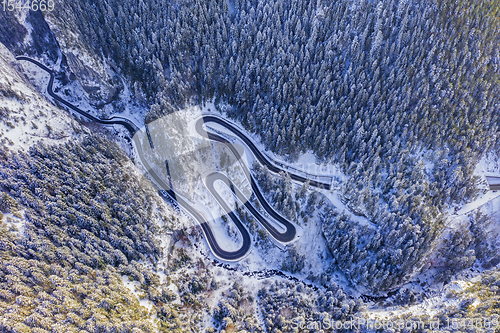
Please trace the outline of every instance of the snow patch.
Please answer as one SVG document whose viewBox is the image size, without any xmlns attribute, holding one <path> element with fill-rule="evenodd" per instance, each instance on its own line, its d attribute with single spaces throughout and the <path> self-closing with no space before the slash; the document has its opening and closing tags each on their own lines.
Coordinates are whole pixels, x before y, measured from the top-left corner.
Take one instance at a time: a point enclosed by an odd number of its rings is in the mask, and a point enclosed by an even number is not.
<svg viewBox="0 0 500 333">
<path fill-rule="evenodd" d="M 129 277 L 125 275 L 122 276 L 122 281 L 124 285 L 139 301 L 140 305 L 144 307 L 150 311 L 153 307 L 153 303 L 148 299 L 145 299 L 141 298 L 140 290 L 139 292 L 138 289 L 140 289 L 140 283 L 137 281 L 130 281 Z"/>
<path fill-rule="evenodd" d="M 49 76 L 36 66 L 24 61 L 17 62 L 9 51 L 0 44 L 0 85 L 9 87 L 15 97 L 9 98 L 5 97 L 1 99 L 3 107 L 8 110 L 9 116 L 5 121 L 0 123 L 0 137 L 7 141 L 13 150 L 27 150 L 33 145 L 38 142 L 53 144 L 64 142 L 74 134 L 75 129 L 81 126 L 70 117 L 67 112 L 59 109 L 40 96 L 33 86 L 18 72 L 14 66 L 19 66 L 36 87 L 44 92 Z"/>
</svg>

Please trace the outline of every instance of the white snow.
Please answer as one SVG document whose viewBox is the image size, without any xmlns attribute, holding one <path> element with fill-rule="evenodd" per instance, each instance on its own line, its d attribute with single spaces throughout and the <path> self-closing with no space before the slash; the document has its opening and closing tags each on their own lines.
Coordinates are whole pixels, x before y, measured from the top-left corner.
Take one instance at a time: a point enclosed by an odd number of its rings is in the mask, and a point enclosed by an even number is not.
<svg viewBox="0 0 500 333">
<path fill-rule="evenodd" d="M 252 140 L 254 144 L 272 163 L 276 164 L 276 162 L 283 168 L 293 173 L 315 180 L 331 183 L 333 176 L 339 180 L 345 179 L 344 176 L 335 164 L 318 164 L 315 156 L 311 151 L 301 155 L 296 162 L 285 162 L 273 153 L 266 150 L 260 139 L 256 134 L 248 132 L 238 124 L 231 120 L 227 119 L 227 117 L 217 112 L 213 106 L 211 105 L 202 108 L 202 113 L 218 116 L 230 123 Z M 232 132 L 225 128 L 225 127 L 215 123 L 209 123 L 208 127 L 222 133 L 227 137 L 235 140 L 245 148 L 246 162 L 251 166 L 256 159 L 251 150 Z"/>
<path fill-rule="evenodd" d="M 377 228 L 377 226 L 373 223 L 363 216 L 353 214 L 349 209 L 340 199 L 341 192 L 337 191 L 332 191 L 332 192 L 325 190 L 317 190 L 326 196 L 332 203 L 336 207 L 339 212 L 344 212 L 348 215 L 350 220 L 358 223 L 362 226 L 366 225 L 371 228 Z"/>
<path fill-rule="evenodd" d="M 14 232 L 19 236 L 21 236 L 24 234 L 25 226 L 25 222 L 24 218 L 20 218 L 19 216 L 24 216 L 24 210 L 20 211 L 15 213 L 17 214 L 5 213 L 3 215 L 3 220 L 7 225 L 10 230 Z"/>
<path fill-rule="evenodd" d="M 99 109 L 98 109 L 90 104 L 87 94 L 78 80 L 73 81 L 68 84 L 63 86 L 59 81 L 55 80 L 54 85 L 54 92 L 58 95 L 79 108 L 98 118 L 105 119 L 111 118 L 115 116 L 129 120 L 139 128 L 144 127 L 144 115 L 146 111 L 145 107 L 139 105 L 130 91 L 124 79 L 120 77 L 124 86 L 123 90 L 120 91 L 117 102 L 110 103 Z M 114 127 L 118 130 L 124 129 L 119 125 L 114 126 L 110 125 L 109 127 Z M 78 118 L 82 117 L 81 115 L 74 113 Z"/>
<path fill-rule="evenodd" d="M 500 196 L 500 193 L 495 191 L 489 191 L 481 195 L 475 200 L 465 205 L 453 215 L 465 215 L 469 213 L 474 210 L 475 210 Z"/>
<path fill-rule="evenodd" d="M 153 307 L 153 303 L 148 299 L 145 299 L 141 298 L 140 291 L 137 290 L 140 288 L 140 283 L 137 281 L 130 281 L 129 277 L 125 275 L 122 276 L 122 281 L 124 285 L 139 301 L 140 305 L 144 307 L 150 311 Z"/>
<path fill-rule="evenodd" d="M 447 211 L 450 217 L 466 215 L 484 206 L 498 198 L 500 195 L 500 191 L 488 191 L 488 183 L 493 184 L 500 184 L 500 179 L 490 178 L 495 176 L 500 177 L 500 159 L 496 152 L 489 152 L 483 156 L 476 166 L 473 174 L 480 177 L 483 185 L 479 187 L 483 189 L 475 200 L 462 206 L 458 211 L 453 211 L 451 208 Z M 500 207 L 496 207 L 495 211 L 488 210 L 488 214 L 490 215 L 499 211 Z"/>
<path fill-rule="evenodd" d="M 497 152 L 488 152 L 488 153 L 483 155 L 483 156 L 475 167 L 474 174 L 479 176 L 486 175 L 500 175 L 500 159 Z"/>
<path fill-rule="evenodd" d="M 53 144 L 63 142 L 74 134 L 74 128 L 81 127 L 64 111 L 59 109 L 40 96 L 33 85 L 26 80 L 17 70 L 18 68 L 28 76 L 35 86 L 44 89 L 48 80 L 48 75 L 40 71 L 36 66 L 24 61 L 17 61 L 9 51 L 0 44 L 0 85 L 9 87 L 18 97 L 11 98 L 1 97 L 2 107 L 6 108 L 10 114 L 10 119 L 0 123 L 0 136 L 10 142 L 11 149 L 18 150 L 26 150 L 37 142 L 43 142 L 47 144 Z"/>
</svg>

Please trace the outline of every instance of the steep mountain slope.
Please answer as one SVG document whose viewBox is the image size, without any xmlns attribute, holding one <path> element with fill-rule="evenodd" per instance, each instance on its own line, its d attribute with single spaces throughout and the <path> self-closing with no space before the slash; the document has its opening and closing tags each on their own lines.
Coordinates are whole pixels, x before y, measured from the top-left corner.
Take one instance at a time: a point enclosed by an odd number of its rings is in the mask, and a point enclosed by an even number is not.
<svg viewBox="0 0 500 333">
<path fill-rule="evenodd" d="M 498 1 L 397 0 L 285 1 L 207 1 L 57 0 L 54 12 L 0 12 L 0 59 L 0 209 L 4 214 L 0 227 L 0 297 L 1 329 L 8 332 L 47 330 L 60 324 L 64 330 L 185 331 L 295 331 L 298 322 L 312 322 L 312 332 L 320 319 L 347 320 L 355 315 L 411 320 L 436 315 L 442 320 L 486 317 L 498 318 L 499 204 L 493 193 L 486 195 L 475 170 L 488 153 L 498 161 L 500 113 L 500 5 Z M 286 174 L 274 175 L 257 165 L 253 172 L 274 207 L 305 230 L 300 241 L 281 252 L 241 207 L 236 210 L 255 240 L 253 255 L 234 266 L 220 264 L 207 254 L 199 230 L 165 204 L 124 153 L 112 141 L 118 138 L 99 126 L 84 126 L 44 98 L 46 76 L 29 64 L 18 65 L 12 54 L 32 55 L 57 71 L 56 90 L 62 96 L 99 116 L 125 112 L 149 122 L 186 106 L 213 102 L 216 109 L 240 124 L 265 148 L 291 163 L 303 153 L 312 151 L 317 161 L 336 167 L 347 176 L 336 193 L 315 192 L 306 185 L 298 188 Z M 294 282 L 274 283 L 283 279 Z"/>
<path fill-rule="evenodd" d="M 10 52 L 0 43 L 0 84 L 2 112 L 0 128 L 0 136 L 3 142 L 15 150 L 22 148 L 27 148 L 38 142 L 49 144 L 58 143 L 62 140 L 74 137 L 77 133 L 82 131 L 81 127 L 67 112 L 56 107 L 47 101 L 28 80 L 23 74 L 23 69 Z M 37 89 L 44 89 L 49 75 L 40 75 L 40 82 L 43 86 Z M 30 66 L 26 67 L 33 70 Z"/>
<path fill-rule="evenodd" d="M 41 92 L 45 91 L 48 75 L 30 64 L 18 62 L 4 45 L 0 44 L 0 300 L 0 332 L 47 332 L 57 328 L 65 331 L 115 329 L 123 331 L 152 332 L 157 330 L 157 324 L 139 299 L 156 298 L 156 302 L 166 302 L 159 291 L 159 276 L 151 271 L 164 257 L 158 236 L 160 228 L 165 231 L 184 227 L 183 223 L 172 224 L 172 212 L 147 181 L 143 179 L 124 152 L 115 144 L 102 137 L 112 137 L 105 129 L 95 126 L 90 129 L 79 123 L 71 114 L 48 101 Z M 138 285 L 129 292 L 124 282 L 131 283 Z M 162 241 L 168 243 L 169 236 L 163 235 Z"/>
</svg>

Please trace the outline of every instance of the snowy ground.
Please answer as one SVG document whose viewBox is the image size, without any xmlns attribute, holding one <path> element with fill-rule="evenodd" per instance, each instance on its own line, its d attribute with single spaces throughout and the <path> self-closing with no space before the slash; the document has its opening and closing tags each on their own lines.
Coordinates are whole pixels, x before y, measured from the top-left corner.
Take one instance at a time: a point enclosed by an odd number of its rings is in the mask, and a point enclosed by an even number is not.
<svg viewBox="0 0 500 333">
<path fill-rule="evenodd" d="M 321 223 L 315 213 L 314 216 L 309 216 L 309 221 L 305 224 L 302 220 L 299 227 L 297 226 L 298 235 L 297 239 L 293 244 L 297 249 L 299 254 L 306 254 L 306 264 L 302 273 L 297 275 L 306 278 L 309 274 L 318 275 L 322 273 L 329 267 L 332 258 L 321 231 Z M 297 174 L 297 170 L 303 170 L 313 173 L 326 176 L 321 178 L 334 177 L 341 181 L 346 178 L 339 170 L 336 165 L 331 164 L 327 165 L 318 164 L 314 155 L 311 152 L 301 155 L 297 161 L 293 163 L 285 163 L 268 151 L 266 151 L 258 136 L 247 131 L 233 121 L 228 120 L 225 116 L 216 111 L 215 106 L 211 103 L 200 108 L 201 114 L 215 114 L 223 117 L 237 127 L 246 135 L 250 138 L 259 149 L 274 160 L 287 165 Z M 285 253 L 275 245 L 267 249 L 256 248 L 248 257 L 240 262 L 239 265 L 246 267 L 250 270 L 269 269 L 281 268 L 281 264 L 285 258 Z M 230 132 L 223 127 L 216 124 L 210 123 L 209 127 L 217 130 L 223 133 L 228 137 L 235 139 L 235 143 L 239 143 L 244 149 L 244 154 L 242 160 L 247 166 L 251 166 L 256 160 L 250 149 Z M 348 208 L 339 200 L 339 191 L 320 190 L 313 188 L 319 192 L 325 194 L 340 211 L 345 210 L 349 212 Z M 366 218 L 352 215 L 352 219 L 363 224 L 369 223 Z M 297 189 L 301 184 L 293 182 L 294 186 Z M 265 215 L 262 209 L 258 209 Z M 277 229 L 279 226 L 275 222 Z"/>
<path fill-rule="evenodd" d="M 432 317 L 438 314 L 442 310 L 444 306 L 450 307 L 451 306 L 459 306 L 460 299 L 456 298 L 447 298 L 447 290 L 451 290 L 458 292 L 465 290 L 472 283 L 465 281 L 453 281 L 445 287 L 439 295 L 426 299 L 422 302 L 415 305 L 404 307 L 405 308 L 400 307 L 372 310 L 367 310 L 365 313 L 369 319 L 380 319 L 399 318 L 416 317 L 424 315 Z"/>
<path fill-rule="evenodd" d="M 56 79 L 54 83 L 54 92 L 69 102 L 83 110 L 98 118 L 110 118 L 114 116 L 122 117 L 131 121 L 139 127 L 143 127 L 143 121 L 146 108 L 138 103 L 130 91 L 125 81 L 122 78 L 122 83 L 124 87 L 120 92 L 117 100 L 98 109 L 90 104 L 88 99 L 88 95 L 84 90 L 79 81 L 75 80 L 70 82 L 69 84 L 63 85 Z"/>
<path fill-rule="evenodd" d="M 481 176 L 496 175 L 500 175 L 500 158 L 497 153 L 493 152 L 489 152 L 488 154 L 485 154 L 476 166 L 474 173 L 476 175 Z"/>
<path fill-rule="evenodd" d="M 258 135 L 247 131 L 233 120 L 228 120 L 226 116 L 218 112 L 212 103 L 209 103 L 200 109 L 202 114 L 213 114 L 222 117 L 235 126 L 248 137 L 252 139 L 253 143 L 266 155 L 288 167 L 290 171 L 300 175 L 306 176 L 317 175 L 319 176 L 312 179 L 324 180 L 332 181 L 334 178 L 334 186 L 331 191 L 314 188 L 317 191 L 325 195 L 340 212 L 344 211 L 349 215 L 351 220 L 358 222 L 361 225 L 367 225 L 372 228 L 376 228 L 375 224 L 371 223 L 368 219 L 362 216 L 354 215 L 340 199 L 340 193 L 338 184 L 343 181 L 346 181 L 347 177 L 341 172 L 336 164 L 319 164 L 314 154 L 310 152 L 300 155 L 296 162 L 284 162 L 272 152 L 266 150 L 264 145 L 262 144 Z M 244 149 L 243 161 L 250 167 L 257 160 L 250 149 L 238 138 L 231 132 L 224 127 L 214 123 L 210 123 L 209 127 L 214 129 L 224 134 L 227 138 L 232 138 L 235 142 L 240 144 Z M 300 183 L 294 183 L 300 185 Z"/>
<path fill-rule="evenodd" d="M 483 213 L 492 217 L 497 216 L 500 212 L 500 191 L 489 191 L 486 180 L 486 176 L 493 176 L 497 175 L 500 176 L 500 159 L 496 153 L 490 152 L 483 157 L 476 166 L 474 171 L 474 175 L 479 176 L 482 182 L 483 186 L 479 185 L 482 189 L 476 199 L 464 205 L 459 209 L 457 210 L 450 208 L 447 213 L 450 221 L 448 227 L 452 228 L 464 217 L 479 210 Z"/>
<path fill-rule="evenodd" d="M 319 164 L 315 156 L 312 152 L 308 152 L 299 156 L 298 160 L 294 162 L 284 162 L 282 159 L 271 152 L 266 150 L 264 145 L 262 144 L 258 135 L 247 131 L 240 125 L 233 121 L 228 119 L 227 116 L 217 112 L 214 106 L 210 104 L 201 109 L 203 114 L 212 114 L 222 117 L 236 127 L 243 133 L 250 138 L 256 147 L 273 161 L 277 162 L 279 166 L 296 174 L 320 181 L 324 181 L 328 183 L 332 182 L 332 178 L 334 178 L 338 181 L 343 181 L 345 177 L 335 164 Z M 249 148 L 237 137 L 230 131 L 223 126 L 215 123 L 211 123 L 207 126 L 217 131 L 235 139 L 245 148 L 245 152 L 247 156 L 247 161 L 251 166 L 255 158 L 255 157 Z"/>
<path fill-rule="evenodd" d="M 456 274 L 450 284 L 436 283 L 434 279 L 435 269 L 429 269 L 415 277 L 415 281 L 404 286 L 418 292 L 422 292 L 421 282 L 425 284 L 425 291 L 430 297 L 419 303 L 411 306 L 382 309 L 376 308 L 367 310 L 366 314 L 372 319 L 404 318 L 409 315 L 414 316 L 427 315 L 431 317 L 441 312 L 446 308 L 458 307 L 463 298 L 458 297 L 461 293 L 465 293 L 468 288 L 481 279 L 481 273 L 485 270 L 476 264 L 471 270 L 467 269 Z M 469 228 L 470 218 L 478 212 L 487 215 L 491 218 L 491 223 L 486 226 L 485 234 L 489 236 L 483 242 L 493 242 L 493 247 L 498 247 L 500 243 L 499 231 L 500 227 L 500 192 L 483 190 L 474 201 L 466 204 L 457 210 L 450 208 L 447 213 L 447 224 L 440 239 L 436 240 L 436 248 L 442 246 L 441 242 L 454 230 L 460 230 L 460 228 Z M 482 185 L 486 184 L 486 176 L 500 176 L 500 159 L 496 153 L 489 153 L 482 158 L 475 168 L 474 174 L 481 177 Z M 475 298 L 472 307 L 480 305 L 480 299 Z M 472 294 L 467 297 L 474 297 Z"/>
<path fill-rule="evenodd" d="M 129 277 L 123 274 L 122 279 L 123 283 L 131 293 L 137 297 L 139 299 L 140 305 L 150 310 L 153 308 L 153 303 L 147 299 L 143 298 L 142 297 L 142 292 L 140 288 L 140 283 L 137 281 L 130 281 Z"/>
<path fill-rule="evenodd" d="M 217 303 L 224 288 L 229 288 L 235 279 L 248 290 L 257 290 L 268 281 L 242 275 L 246 271 L 256 271 L 266 269 L 280 269 L 287 253 L 273 244 L 268 247 L 253 247 L 248 256 L 239 262 L 230 265 L 239 269 L 235 272 L 214 266 L 210 268 L 223 285 L 215 293 L 209 302 L 213 307 Z M 307 280 L 308 274 L 318 275 L 326 271 L 329 267 L 332 259 L 321 232 L 321 223 L 315 214 L 309 217 L 309 222 L 300 221 L 299 236 L 293 244 L 300 254 L 306 254 L 306 266 L 302 272 L 294 275 L 300 279 Z M 199 210 L 211 220 L 211 226 L 217 240 L 223 249 L 231 251 L 241 247 L 241 237 L 230 221 L 225 222 L 219 217 L 225 213 L 207 191 L 202 189 L 203 183 L 199 182 L 191 188 L 196 194 L 193 198 L 194 203 Z M 125 84 L 125 88 L 119 95 L 125 107 L 118 114 L 111 104 L 102 110 L 92 109 L 78 83 L 60 88 L 59 94 L 86 110 L 92 110 L 93 114 L 109 117 L 115 114 L 131 120 L 140 127 L 143 111 L 136 109 L 130 101 L 132 97 Z M 16 125 L 14 129 L 2 128 L 6 137 L 15 142 L 15 146 L 25 148 L 39 137 L 46 142 L 59 141 L 65 137 L 51 138 L 46 128 L 28 129 L 30 122 L 36 119 L 34 115 L 19 112 L 19 123 L 26 119 L 24 127 Z M 379 310 L 368 310 L 369 318 L 400 316 L 406 314 L 435 314 L 442 304 L 452 305 L 454 300 L 445 299 L 443 292 L 436 296 L 428 299 L 420 304 L 404 309 L 399 308 L 385 311 Z M 319 180 L 334 176 L 338 181 L 343 181 L 347 178 L 333 165 L 319 165 L 311 152 L 300 156 L 296 162 L 292 163 L 280 161 L 296 173 L 301 174 L 300 170 L 325 176 Z M 473 202 L 466 205 L 456 212 L 450 212 L 457 224 L 461 223 L 462 217 L 478 209 L 489 214 L 494 214 L 500 210 L 500 193 L 488 192 L 481 195 Z M 69 125 L 71 121 L 66 112 L 60 111 L 45 100 L 41 99 L 36 102 L 45 103 L 43 109 L 49 108 L 54 110 L 48 120 L 53 133 L 71 133 Z M 475 173 L 481 176 L 492 175 L 500 175 L 500 163 L 496 155 L 491 155 L 480 161 Z M 49 76 L 32 64 L 27 63 L 22 66 L 39 91 L 44 91 Z M 248 181 L 237 164 L 232 163 L 225 173 L 241 188 L 249 188 Z M 331 191 L 320 190 L 333 204 L 340 211 L 350 212 L 340 199 L 340 191 L 335 189 Z M 124 284 L 139 298 L 141 305 L 152 310 L 152 303 L 141 295 L 134 283 L 124 279 Z M 227 187 L 217 182 L 216 188 L 230 206 L 234 206 L 234 198 Z M 195 107 L 188 109 L 192 119 L 201 114 L 216 111 L 212 103 L 201 108 Z M 178 214 L 178 228 L 191 228 L 195 223 L 184 214 Z M 36 110 L 36 105 L 27 105 L 14 101 L 8 104 L 9 109 Z M 213 156 L 216 170 L 220 163 L 219 156 L 225 148 L 219 148 L 209 145 Z M 244 149 L 244 162 L 248 165 L 252 165 L 256 158 L 242 142 Z M 363 225 L 375 228 L 376 226 L 365 218 L 351 214 L 351 219 Z M 265 151 L 258 136 L 247 132 L 239 126 L 240 130 L 250 137 L 261 150 Z M 178 244 L 172 244 L 167 234 L 162 240 L 162 245 L 166 248 L 182 246 Z M 18 89 L 25 94 L 36 93 L 33 89 L 21 82 Z M 193 258 L 202 257 L 196 248 L 185 248 Z M 203 242 L 200 247 L 205 254 L 211 256 L 207 243 Z M 344 288 L 348 290 L 341 274 L 334 278 Z M 466 282 L 460 280 L 451 284 L 449 288 L 457 288 Z M 233 134 L 211 123 L 216 129 L 234 138 Z M 268 151 L 264 152 L 274 160 L 280 159 Z M 175 292 L 177 287 L 171 283 L 168 287 Z M 201 169 L 202 175 L 210 171 Z M 162 276 L 162 282 L 166 282 L 166 276 Z M 176 154 L 181 155 L 187 151 L 181 151 Z M 194 132 L 187 133 L 196 137 Z M 23 228 L 12 223 L 18 229 Z M 301 184 L 294 183 L 295 188 Z"/>
<path fill-rule="evenodd" d="M 3 221 L 6 222 L 8 229 L 19 235 L 19 236 L 24 234 L 25 226 L 25 220 L 20 217 L 24 216 L 24 211 L 20 211 L 15 213 L 15 215 L 9 213 L 3 214 Z"/>
<path fill-rule="evenodd" d="M 450 217 L 452 217 L 455 215 L 465 215 L 475 210 L 500 197 L 500 192 L 494 191 L 489 191 L 485 193 L 480 195 L 479 195 L 477 199 L 465 205 L 459 210 Z"/>
<path fill-rule="evenodd" d="M 227 216 L 225 222 L 222 216 L 227 215 L 212 195 L 207 195 L 204 202 L 197 201 L 196 207 L 199 208 L 202 206 L 209 208 L 212 218 L 209 222 L 217 242 L 221 247 L 223 249 L 229 251 L 237 251 L 243 244 L 242 236 L 231 219 Z M 232 199 L 232 195 L 226 191 L 220 191 L 221 186 L 217 186 L 217 181 L 214 187 L 227 203 L 229 207 L 234 207 L 234 199 Z M 207 189 L 204 193 L 208 193 Z"/>
<path fill-rule="evenodd" d="M 36 89 L 43 89 L 49 78 L 25 61 L 19 63 L 9 51 L 0 44 L 0 86 L 6 86 L 16 95 L 11 98 L 5 97 L 1 98 L 2 106 L 10 111 L 10 119 L 0 123 L 0 136 L 7 140 L 13 150 L 26 150 L 35 143 L 40 142 L 48 144 L 62 143 L 76 133 L 74 129 L 80 127 L 66 112 L 57 108 L 39 95 Z M 24 78 L 23 74 L 30 78 L 31 83 Z"/>
</svg>

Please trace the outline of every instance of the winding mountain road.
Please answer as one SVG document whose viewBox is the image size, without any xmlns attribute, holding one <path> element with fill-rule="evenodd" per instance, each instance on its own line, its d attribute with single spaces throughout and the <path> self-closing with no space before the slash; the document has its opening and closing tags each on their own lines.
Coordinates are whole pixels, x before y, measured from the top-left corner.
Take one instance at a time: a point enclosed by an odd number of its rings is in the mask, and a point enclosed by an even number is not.
<svg viewBox="0 0 500 333">
<path fill-rule="evenodd" d="M 271 235 L 274 238 L 278 241 L 284 243 L 292 241 L 295 238 L 296 232 L 294 225 L 274 211 L 271 207 L 267 206 L 266 212 L 270 213 L 273 212 L 275 220 L 282 224 L 286 229 L 285 233 L 280 233 L 250 202 L 248 198 L 222 173 L 217 172 L 211 174 L 206 177 L 205 182 L 206 186 L 222 207 L 228 212 L 228 207 L 225 201 L 217 192 L 214 187 L 215 180 L 221 180 L 226 186 L 232 190 L 238 201 L 244 205 L 259 222 Z M 262 204 L 264 202 L 267 204 L 262 196 L 263 201 L 259 200 Z M 260 192 L 255 192 L 259 198 Z"/>
<path fill-rule="evenodd" d="M 37 61 L 28 57 L 24 56 L 17 56 L 16 59 L 30 62 L 36 65 L 45 71 L 50 75 L 50 79 L 47 88 L 47 92 L 51 97 L 72 110 L 97 123 L 105 125 L 121 125 L 125 127 L 133 137 L 135 133 L 139 130 L 135 124 L 128 120 L 124 118 L 118 117 L 114 117 L 107 119 L 99 119 L 84 111 L 63 99 L 53 92 L 53 87 L 55 76 L 54 71 Z"/>
<path fill-rule="evenodd" d="M 286 229 L 286 233 L 281 233 L 271 224 L 260 213 L 241 192 L 236 187 L 232 186 L 231 187 L 238 198 L 259 222 L 271 235 L 275 239 L 280 242 L 285 243 L 292 241 L 295 237 L 296 233 L 296 229 L 293 224 L 283 217 L 272 208 L 264 197 L 257 184 L 250 172 L 247 166 L 243 161 L 240 151 L 230 142 L 226 139 L 213 133 L 206 131 L 203 127 L 205 117 L 212 117 L 210 116 L 202 116 L 196 123 L 196 132 L 201 136 L 224 144 L 228 147 L 239 162 L 243 169 L 251 185 L 252 193 L 255 194 L 263 209 L 276 221 L 283 225 Z M 214 178 L 214 177 L 223 181 L 229 188 L 231 184 L 226 176 L 220 173 L 216 173 L 208 176 L 206 180 L 208 189 L 212 191 L 208 180 Z"/>
<path fill-rule="evenodd" d="M 241 139 L 248 147 L 261 164 L 265 165 L 271 172 L 278 173 L 285 170 L 274 164 L 278 162 L 271 162 L 255 145 L 248 137 L 232 124 L 219 117 L 211 115 L 203 115 L 196 124 L 197 131 L 205 124 L 211 122 L 218 124 L 228 129 Z M 288 171 L 292 180 L 304 183 L 308 180 L 310 181 L 309 185 L 315 187 L 322 189 L 330 190 L 332 184 L 310 179 L 303 176 L 292 173 Z M 222 140 L 229 143 L 229 141 L 213 133 L 207 132 L 209 134 L 209 138 L 216 141 L 223 142 Z"/>
<path fill-rule="evenodd" d="M 296 230 L 293 224 L 280 215 L 268 204 L 247 167 L 242 161 L 242 155 L 231 142 L 221 136 L 204 130 L 203 125 L 208 122 L 213 122 L 223 126 L 234 133 L 245 143 L 260 162 L 268 167 L 270 171 L 277 173 L 283 170 L 272 162 L 259 151 L 252 141 L 233 125 L 219 117 L 204 114 L 196 123 L 196 132 L 210 140 L 223 143 L 230 149 L 243 167 L 251 185 L 252 191 L 256 196 L 262 207 L 272 218 L 286 228 L 286 232 L 279 232 L 250 202 L 232 183 L 224 174 L 217 172 L 208 175 L 205 179 L 205 184 L 209 190 L 235 224 L 241 234 L 243 243 L 237 251 L 227 251 L 222 249 L 217 242 L 213 232 L 206 217 L 187 200 L 177 193 L 160 177 L 152 169 L 144 155 L 139 133 L 146 135 L 145 130 L 139 128 L 128 119 L 115 116 L 108 119 L 100 119 L 75 106 L 54 93 L 53 88 L 56 73 L 36 60 L 23 56 L 19 56 L 15 59 L 31 62 L 49 74 L 50 78 L 47 88 L 47 93 L 55 100 L 72 110 L 94 122 L 105 125 L 120 125 L 125 127 L 133 139 L 139 158 L 156 185 L 160 188 L 159 193 L 165 199 L 169 198 L 197 221 L 203 230 L 208 244 L 215 256 L 225 261 L 236 261 L 241 259 L 249 252 L 251 245 L 251 239 L 247 230 L 225 201 L 217 192 L 214 187 L 214 181 L 220 180 L 232 189 L 237 198 L 270 234 L 273 238 L 282 243 L 292 242 L 296 235 Z M 310 181 L 310 185 L 322 189 L 330 189 L 330 184 L 310 179 L 296 174 L 290 173 L 291 178 L 296 181 L 303 182 Z"/>
<path fill-rule="evenodd" d="M 189 215 L 193 217 L 198 222 L 204 233 L 208 244 L 215 256 L 221 259 L 229 261 L 237 261 L 244 257 L 249 251 L 251 244 L 250 236 L 247 230 L 237 218 L 234 213 L 229 214 L 242 236 L 243 240 L 243 245 L 237 251 L 225 251 L 218 244 L 207 220 L 203 214 L 192 206 L 189 202 L 177 193 L 158 176 L 149 165 L 143 154 L 141 147 L 140 136 L 135 134 L 144 132 L 127 119 L 119 117 L 113 117 L 109 119 L 100 119 L 93 116 L 87 112 L 73 105 L 54 93 L 53 88 L 55 77 L 55 72 L 38 61 L 25 56 L 19 56 L 15 59 L 31 62 L 39 67 L 50 75 L 50 79 L 47 88 L 47 93 L 57 101 L 94 122 L 105 125 L 122 125 L 127 129 L 131 136 L 137 149 L 138 156 L 148 173 L 153 179 L 157 186 L 160 188 L 159 193 L 164 199 L 171 199 Z"/>
</svg>

